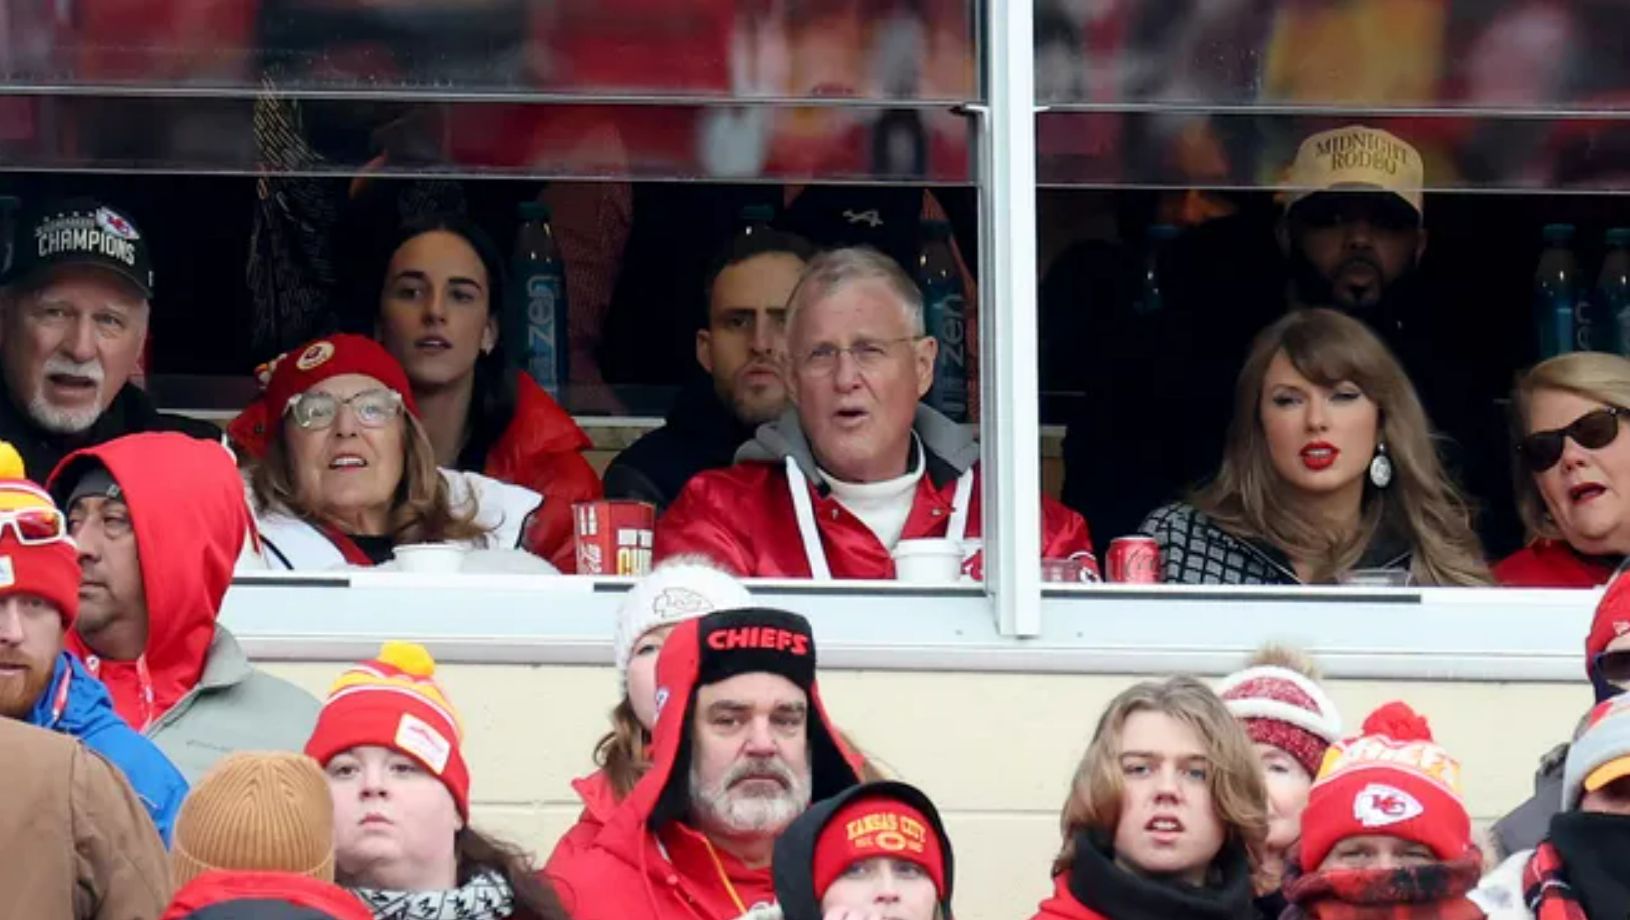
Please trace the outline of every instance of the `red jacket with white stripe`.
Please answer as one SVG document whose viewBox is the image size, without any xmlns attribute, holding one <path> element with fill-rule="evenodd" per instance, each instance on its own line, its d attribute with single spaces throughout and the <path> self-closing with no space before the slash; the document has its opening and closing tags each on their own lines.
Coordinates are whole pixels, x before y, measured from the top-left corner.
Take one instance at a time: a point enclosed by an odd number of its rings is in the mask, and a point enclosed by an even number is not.
<svg viewBox="0 0 1630 920">
<path fill-rule="evenodd" d="M 815 577 L 813 560 L 823 557 L 833 579 L 895 579 L 895 567 L 889 551 L 863 521 L 846 508 L 829 492 L 793 412 L 779 420 L 761 427 L 756 438 L 738 452 L 735 466 L 696 475 L 657 524 L 654 555 L 658 561 L 674 554 L 700 553 L 746 577 Z M 982 522 L 978 444 L 958 426 L 933 410 L 919 406 L 914 424 L 926 465 L 900 539 L 953 537 L 960 528 L 965 547 L 964 571 L 978 578 L 982 573 Z M 1042 557 L 1081 559 L 1095 579 L 1098 571 L 1086 522 L 1079 514 L 1050 499 L 1042 498 Z M 807 494 L 811 515 L 807 524 L 800 524 L 796 489 Z M 957 514 L 961 494 L 965 494 L 966 514 Z"/>
</svg>

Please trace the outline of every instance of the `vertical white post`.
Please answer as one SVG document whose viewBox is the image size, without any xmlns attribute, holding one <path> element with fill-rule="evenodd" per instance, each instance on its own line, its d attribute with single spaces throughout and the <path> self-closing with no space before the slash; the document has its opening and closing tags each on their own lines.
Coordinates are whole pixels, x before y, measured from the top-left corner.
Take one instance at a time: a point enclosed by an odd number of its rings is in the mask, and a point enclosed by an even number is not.
<svg viewBox="0 0 1630 920">
<path fill-rule="evenodd" d="M 1036 167 L 1033 62 L 1033 0 L 981 0 L 985 40 L 981 64 L 987 109 L 979 123 L 978 187 L 981 234 L 979 320 L 982 366 L 982 443 L 986 589 L 995 604 L 1000 631 L 1005 635 L 1032 636 L 1040 634 L 1040 544 L 1039 381 L 1037 368 Z"/>
</svg>

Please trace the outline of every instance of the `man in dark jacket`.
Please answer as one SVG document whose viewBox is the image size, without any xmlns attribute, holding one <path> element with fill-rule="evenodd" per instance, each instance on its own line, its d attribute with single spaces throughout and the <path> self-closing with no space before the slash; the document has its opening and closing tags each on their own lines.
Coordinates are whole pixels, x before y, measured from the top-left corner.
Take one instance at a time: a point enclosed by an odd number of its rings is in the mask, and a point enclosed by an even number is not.
<svg viewBox="0 0 1630 920">
<path fill-rule="evenodd" d="M 711 386 L 700 381 L 685 388 L 668 414 L 664 427 L 647 434 L 622 453 L 605 472 L 604 483 L 606 497 L 649 501 L 663 511 L 694 474 L 731 465 L 738 446 L 752 438 L 755 427 L 777 417 L 787 404 L 787 389 L 781 373 L 785 346 L 784 320 L 787 301 L 813 251 L 801 237 L 765 228 L 757 228 L 739 235 L 715 261 L 707 281 L 708 314 L 705 327 L 696 330 L 695 359 L 709 375 Z"/>
<path fill-rule="evenodd" d="M 13 241 L 11 264 L 0 290 L 0 367 L 4 393 L 0 395 L 0 437 L 17 447 L 30 474 L 43 477 L 72 449 L 97 444 L 127 433 L 155 430 L 181 430 L 196 437 L 219 438 L 218 430 L 206 423 L 159 413 L 131 378 L 138 373 L 147 338 L 153 282 L 148 243 L 126 214 L 92 199 L 48 203 L 28 214 Z"/>
</svg>

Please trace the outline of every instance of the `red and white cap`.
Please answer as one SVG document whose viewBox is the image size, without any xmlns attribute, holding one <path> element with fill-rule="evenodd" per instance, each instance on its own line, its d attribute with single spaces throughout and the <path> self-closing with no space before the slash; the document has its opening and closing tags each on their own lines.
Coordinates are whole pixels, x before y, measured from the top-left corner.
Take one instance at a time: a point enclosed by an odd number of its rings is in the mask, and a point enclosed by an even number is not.
<svg viewBox="0 0 1630 920">
<path fill-rule="evenodd" d="M 1341 738 L 1342 722 L 1336 706 L 1318 684 L 1302 673 L 1281 666 L 1263 665 L 1248 668 L 1228 676 L 1215 688 L 1229 710 L 1242 724 L 1252 741 L 1277 747 L 1296 759 L 1312 778 L 1317 776 L 1329 746 Z"/>
</svg>

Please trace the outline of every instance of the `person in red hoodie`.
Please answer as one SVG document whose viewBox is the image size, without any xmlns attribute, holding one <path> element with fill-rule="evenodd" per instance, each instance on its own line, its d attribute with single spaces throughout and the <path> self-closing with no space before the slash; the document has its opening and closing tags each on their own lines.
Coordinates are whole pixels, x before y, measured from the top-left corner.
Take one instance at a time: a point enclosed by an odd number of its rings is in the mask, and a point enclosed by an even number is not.
<svg viewBox="0 0 1630 920">
<path fill-rule="evenodd" d="M 230 632 L 216 620 L 252 523 L 242 480 L 230 453 L 221 445 L 174 433 L 146 433 L 127 436 L 68 455 L 48 479 L 47 488 L 67 516 L 83 576 L 78 617 L 65 645 L 109 688 L 116 712 L 156 744 L 190 782 L 196 782 L 217 760 L 236 750 L 300 750 L 316 718 L 318 702 L 305 691 L 254 668 Z"/>
<path fill-rule="evenodd" d="M 944 538 L 962 546 L 964 571 L 978 578 L 983 572 L 978 442 L 959 425 L 919 402 L 933 384 L 938 343 L 925 333 L 922 292 L 893 260 L 870 248 L 845 248 L 826 253 L 811 261 L 790 298 L 787 313 L 788 386 L 794 406 L 739 450 L 733 467 L 696 474 L 657 524 L 654 550 L 658 560 L 679 553 L 701 553 L 744 576 L 891 580 L 897 576 L 892 553 L 904 539 Z M 1042 498 L 1043 557 L 1079 559 L 1090 577 L 1098 576 L 1087 524 L 1077 513 Z"/>
<path fill-rule="evenodd" d="M 1054 895 L 1039 906 L 1035 920 L 1254 920 L 1252 867 L 1249 854 L 1261 846 L 1267 832 L 1266 795 L 1258 759 L 1245 732 L 1215 693 L 1194 678 L 1177 677 L 1161 682 L 1141 682 L 1118 695 L 1102 715 L 1086 753 L 1078 767 L 1062 813 L 1063 845 L 1053 865 Z"/>
<path fill-rule="evenodd" d="M 795 614 L 772 609 L 750 608 L 715 612 L 680 624 L 667 639 L 658 662 L 658 716 L 652 744 L 651 766 L 586 849 L 555 852 L 544 869 L 573 920 L 730 920 L 776 901 L 770 865 L 776 838 L 814 801 L 824 800 L 860 782 L 858 758 L 846 747 L 825 712 L 816 681 L 816 645 L 807 620 Z"/>
<path fill-rule="evenodd" d="M 611 712 L 611 730 L 596 743 L 593 758 L 598 770 L 571 783 L 585 805 L 578 822 L 558 840 L 555 851 L 557 858 L 590 845 L 611 812 L 629 794 L 650 765 L 651 732 L 656 720 L 656 667 L 663 644 L 679 623 L 719 610 L 752 606 L 750 593 L 735 579 L 702 557 L 676 557 L 663 562 L 629 591 L 619 608 L 614 645 L 615 663 L 623 696 Z"/>
<path fill-rule="evenodd" d="M 1630 359 L 1600 352 L 1575 352 L 1548 359 L 1520 376 L 1512 393 L 1516 461 L 1514 485 L 1518 511 L 1531 542 L 1493 567 L 1493 574 L 1501 585 L 1528 587 L 1593 587 L 1607 582 L 1630 551 L 1630 439 L 1619 438 L 1630 399 Z"/>
<path fill-rule="evenodd" d="M 571 505 L 601 497 L 601 481 L 581 452 L 593 445 L 566 411 L 525 372 L 512 372 L 504 351 L 523 346 L 501 340 L 499 319 L 506 283 L 503 262 L 490 238 L 475 224 L 461 217 L 437 217 L 409 223 L 397 232 L 385 263 L 375 274 L 378 339 L 404 368 L 439 467 L 479 473 L 536 491 L 545 499 L 529 525 L 529 547 L 567 574 L 576 571 Z"/>
</svg>

